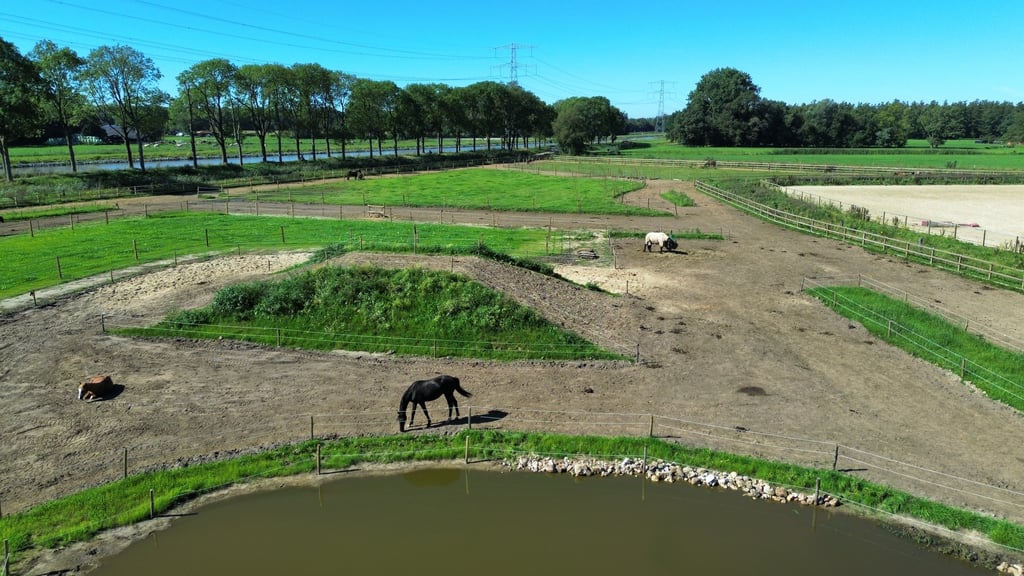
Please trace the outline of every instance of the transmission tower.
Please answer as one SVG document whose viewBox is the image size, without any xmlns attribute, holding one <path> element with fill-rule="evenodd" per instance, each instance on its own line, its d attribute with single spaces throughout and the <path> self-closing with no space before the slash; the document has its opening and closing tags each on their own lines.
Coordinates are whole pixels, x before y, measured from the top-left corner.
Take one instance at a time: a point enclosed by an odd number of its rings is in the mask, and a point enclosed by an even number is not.
<svg viewBox="0 0 1024 576">
<path fill-rule="evenodd" d="M 525 48 L 531 49 L 535 46 L 512 43 L 507 45 L 495 48 L 495 50 L 508 50 L 510 54 L 509 62 L 502 66 L 508 66 L 509 70 L 509 86 L 518 86 L 518 70 L 519 66 L 517 58 L 517 53 L 518 49 Z"/>
<path fill-rule="evenodd" d="M 659 84 L 658 94 L 659 98 L 658 112 L 655 121 L 655 132 L 662 133 L 665 131 L 665 113 L 664 109 L 665 93 L 665 82 L 663 79 Z"/>
</svg>

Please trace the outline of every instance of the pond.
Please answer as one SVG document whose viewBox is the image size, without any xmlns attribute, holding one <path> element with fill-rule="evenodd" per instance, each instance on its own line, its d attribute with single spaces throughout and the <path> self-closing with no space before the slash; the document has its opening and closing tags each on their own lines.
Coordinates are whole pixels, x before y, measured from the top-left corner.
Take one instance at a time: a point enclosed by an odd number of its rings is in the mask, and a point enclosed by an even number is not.
<svg viewBox="0 0 1024 576">
<path fill-rule="evenodd" d="M 867 520 L 832 511 L 751 500 L 737 493 L 678 484 L 658 484 L 630 477 L 578 479 L 563 475 L 438 468 L 381 476 L 344 478 L 344 474 L 317 487 L 290 487 L 248 494 L 214 502 L 175 520 L 169 528 L 134 543 L 117 555 L 103 560 L 95 576 L 162 575 L 399 574 L 672 574 L 686 572 L 730 574 L 842 575 L 889 574 L 969 575 L 990 574 L 988 570 L 924 549 Z"/>
</svg>

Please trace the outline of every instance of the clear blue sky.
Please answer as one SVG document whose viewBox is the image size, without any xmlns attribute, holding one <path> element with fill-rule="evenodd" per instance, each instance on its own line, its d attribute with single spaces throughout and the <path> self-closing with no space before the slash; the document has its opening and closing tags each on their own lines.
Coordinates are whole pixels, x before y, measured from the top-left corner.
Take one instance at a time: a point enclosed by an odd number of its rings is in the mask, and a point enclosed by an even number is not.
<svg viewBox="0 0 1024 576">
<path fill-rule="evenodd" d="M 41 38 L 72 48 L 83 56 L 100 45 L 129 45 L 152 59 L 164 76 L 160 85 L 174 96 L 177 74 L 199 61 L 220 57 L 236 63 L 311 63 L 374 80 L 391 80 L 399 84 L 439 82 L 458 87 L 485 80 L 508 81 L 514 74 L 520 84 L 549 104 L 569 96 L 604 96 L 631 117 L 655 117 L 661 101 L 666 115 L 683 108 L 701 75 L 726 66 L 748 73 L 765 98 L 796 105 L 827 99 L 843 102 L 877 104 L 893 101 L 1024 101 L 1024 76 L 1020 64 L 1024 41 L 1024 2 L 1017 0 L 930 1 L 892 0 L 808 1 L 798 0 L 711 2 L 688 1 L 604 2 L 569 0 L 517 0 L 513 2 L 411 1 L 121 0 L 6 0 L 0 4 L 0 36 L 27 54 Z"/>
</svg>

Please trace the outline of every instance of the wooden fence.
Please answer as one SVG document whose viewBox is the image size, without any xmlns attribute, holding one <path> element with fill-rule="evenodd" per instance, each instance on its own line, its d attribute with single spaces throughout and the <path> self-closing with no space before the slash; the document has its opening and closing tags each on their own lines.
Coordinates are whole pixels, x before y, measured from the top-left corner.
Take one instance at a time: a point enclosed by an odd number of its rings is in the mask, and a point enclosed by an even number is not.
<svg viewBox="0 0 1024 576">
<path fill-rule="evenodd" d="M 707 184 L 697 179 L 695 186 L 698 191 L 768 221 L 796 230 L 828 238 L 837 239 L 875 251 L 890 254 L 953 272 L 966 277 L 983 280 L 994 285 L 1018 291 L 1024 291 L 1024 271 L 997 263 L 950 251 L 924 246 L 914 242 L 897 239 L 861 230 L 797 215 L 753 201 L 746 197 Z"/>
</svg>

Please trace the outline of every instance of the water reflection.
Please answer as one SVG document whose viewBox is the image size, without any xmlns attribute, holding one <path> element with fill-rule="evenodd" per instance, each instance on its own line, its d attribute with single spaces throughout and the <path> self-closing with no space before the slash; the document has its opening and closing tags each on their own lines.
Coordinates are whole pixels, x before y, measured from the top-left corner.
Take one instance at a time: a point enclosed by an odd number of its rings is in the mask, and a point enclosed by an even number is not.
<svg viewBox="0 0 1024 576">
<path fill-rule="evenodd" d="M 486 574 L 632 574 L 694 571 L 728 574 L 846 575 L 889 574 L 968 575 L 989 572 L 920 548 L 871 523 L 838 513 L 749 500 L 735 493 L 681 485 L 650 484 L 635 478 L 574 479 L 566 476 L 439 469 L 373 478 L 344 478 L 313 487 L 283 489 L 237 497 L 203 507 L 197 515 L 178 519 L 171 528 L 137 543 L 102 564 L 96 575 L 331 574 L 347 573 Z"/>
</svg>

